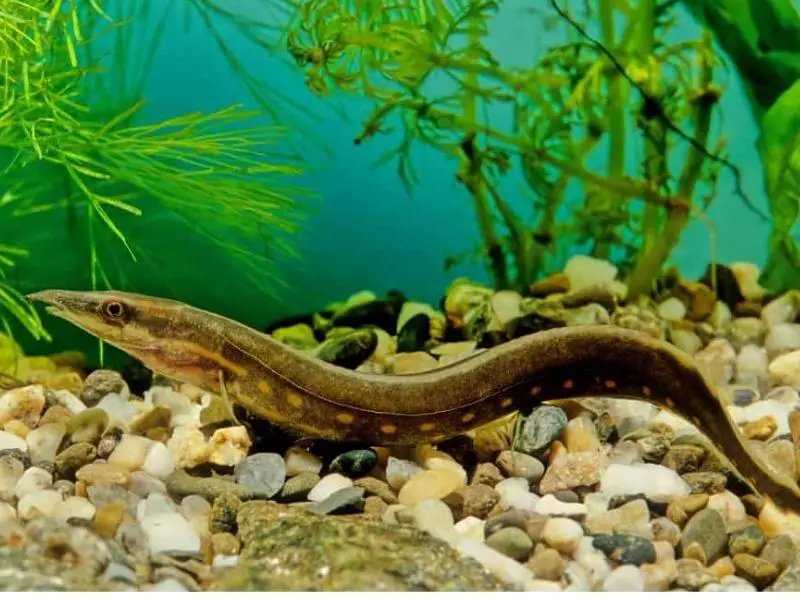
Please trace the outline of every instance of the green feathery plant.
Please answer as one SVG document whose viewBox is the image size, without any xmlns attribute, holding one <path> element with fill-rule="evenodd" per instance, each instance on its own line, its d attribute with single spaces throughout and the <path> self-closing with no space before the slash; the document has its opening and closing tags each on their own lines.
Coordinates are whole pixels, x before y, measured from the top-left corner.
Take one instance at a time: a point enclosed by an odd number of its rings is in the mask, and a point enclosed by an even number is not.
<svg viewBox="0 0 800 600">
<path fill-rule="evenodd" d="M 274 268 L 276 257 L 292 253 L 291 239 L 305 208 L 297 201 L 306 191 L 282 180 L 298 176 L 304 166 L 294 155 L 275 148 L 286 141 L 286 128 L 256 123 L 262 113 L 233 106 L 208 114 L 192 113 L 151 123 L 140 117 L 145 106 L 142 90 L 165 20 L 159 20 L 147 44 L 143 38 L 149 3 L 105 2 L 98 0 L 0 0 L 0 190 L 0 320 L 7 331 L 15 320 L 39 340 L 47 337 L 41 322 L 17 290 L 32 288 L 36 281 L 64 281 L 73 286 L 109 287 L 165 284 L 191 292 L 208 278 L 190 266 L 199 259 L 237 266 L 260 291 L 274 292 L 282 283 Z M 120 9 L 124 18 L 109 15 L 111 6 Z M 134 52 L 144 53 L 138 63 L 130 59 Z M 125 285 L 137 277 L 138 285 Z"/>
</svg>

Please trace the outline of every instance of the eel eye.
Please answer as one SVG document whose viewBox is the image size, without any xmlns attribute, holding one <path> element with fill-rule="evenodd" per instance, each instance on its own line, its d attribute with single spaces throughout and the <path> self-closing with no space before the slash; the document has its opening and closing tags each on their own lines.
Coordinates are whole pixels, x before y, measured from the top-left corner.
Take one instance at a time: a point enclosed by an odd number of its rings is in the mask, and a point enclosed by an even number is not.
<svg viewBox="0 0 800 600">
<path fill-rule="evenodd" d="M 124 313 L 124 307 L 120 302 L 112 300 L 105 303 L 103 307 L 104 313 L 108 316 L 112 318 L 120 318 Z"/>
</svg>

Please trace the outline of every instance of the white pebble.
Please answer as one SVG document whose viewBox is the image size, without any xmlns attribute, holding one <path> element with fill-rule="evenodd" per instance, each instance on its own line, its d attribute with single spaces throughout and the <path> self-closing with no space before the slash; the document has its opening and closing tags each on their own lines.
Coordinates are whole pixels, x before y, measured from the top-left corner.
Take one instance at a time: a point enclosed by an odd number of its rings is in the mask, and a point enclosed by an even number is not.
<svg viewBox="0 0 800 600">
<path fill-rule="evenodd" d="M 720 582 L 724 587 L 725 591 L 732 592 L 732 591 L 747 592 L 756 592 L 756 588 L 746 580 L 735 575 L 727 575 L 721 578 Z"/>
<path fill-rule="evenodd" d="M 587 514 L 598 514 L 607 512 L 611 497 L 606 494 L 598 492 L 593 492 L 586 495 L 584 499 L 584 504 L 587 509 Z"/>
<path fill-rule="evenodd" d="M 440 500 L 427 499 L 417 503 L 412 509 L 416 527 L 422 531 L 424 531 L 437 538 L 452 543 L 456 538 L 453 517 L 451 510 L 445 503 Z"/>
<path fill-rule="evenodd" d="M 327 498 L 334 493 L 340 490 L 351 487 L 354 485 L 352 480 L 338 473 L 330 473 L 322 478 L 312 489 L 309 493 L 307 499 L 312 502 L 319 502 Z"/>
<path fill-rule="evenodd" d="M 499 579 L 509 585 L 521 587 L 535 579 L 532 572 L 522 564 L 484 544 L 471 539 L 461 539 L 455 547 L 463 554 L 476 560 Z"/>
<path fill-rule="evenodd" d="M 105 411 L 109 417 L 109 426 L 114 423 L 118 423 L 126 425 L 130 423 L 134 416 L 138 414 L 137 408 L 119 395 L 112 393 L 105 396 L 96 406 Z"/>
<path fill-rule="evenodd" d="M 239 561 L 239 555 L 215 555 L 212 562 L 212 567 L 216 569 L 222 569 L 236 566 Z"/>
<path fill-rule="evenodd" d="M 34 493 L 49 488 L 53 482 L 53 478 L 51 473 L 39 467 L 34 466 L 27 469 L 22 476 L 17 482 L 15 489 L 16 496 L 20 499 L 29 494 Z"/>
<path fill-rule="evenodd" d="M 571 519 L 558 517 L 555 517 L 548 520 L 542 531 L 542 538 L 548 545 L 562 553 L 568 554 L 572 552 L 584 535 L 583 528 L 575 521 Z"/>
<path fill-rule="evenodd" d="M 54 394 L 59 405 L 70 411 L 73 415 L 78 414 L 88 409 L 87 407 L 82 401 L 69 391 L 65 390 L 54 390 Z"/>
<path fill-rule="evenodd" d="M 526 511 L 535 511 L 539 497 L 529 491 L 529 483 L 526 479 L 519 477 L 513 477 L 500 482 L 494 487 L 500 498 L 499 504 L 503 510 L 516 509 Z"/>
<path fill-rule="evenodd" d="M 321 472 L 323 465 L 321 460 L 304 448 L 296 447 L 292 447 L 286 453 L 284 460 L 287 478 L 306 472 L 318 474 Z"/>
<path fill-rule="evenodd" d="M 574 255 L 567 262 L 563 270 L 569 281 L 569 289 L 574 292 L 581 289 L 593 287 L 599 285 L 609 284 L 615 280 L 618 270 L 618 268 L 608 261 L 602 259 L 598 259 L 587 255 Z"/>
<path fill-rule="evenodd" d="M 474 516 L 470 515 L 457 522 L 454 526 L 455 531 L 461 536 L 466 539 L 471 539 L 475 541 L 483 543 L 485 539 L 485 528 L 484 521 Z"/>
<path fill-rule="evenodd" d="M 181 552 L 192 553 L 199 552 L 201 548 L 201 538 L 186 520 L 177 512 L 150 515 L 139 522 L 148 539 L 151 553 L 155 554 L 165 552 Z"/>
<path fill-rule="evenodd" d="M 145 401 L 150 402 L 155 406 L 169 409 L 171 413 L 171 425 L 174 427 L 184 426 L 195 428 L 200 426 L 199 416 L 202 406 L 193 403 L 189 397 L 168 387 L 160 386 L 156 386 L 145 392 Z"/>
<path fill-rule="evenodd" d="M 198 495 L 191 495 L 186 497 L 181 501 L 180 508 L 180 512 L 185 519 L 190 523 L 197 533 L 203 536 L 209 534 L 209 518 L 212 508 L 211 504 L 204 498 Z"/>
<path fill-rule="evenodd" d="M 627 591 L 640 592 L 644 591 L 645 582 L 643 575 L 638 567 L 631 565 L 622 565 L 611 572 L 604 582 L 603 587 L 603 591 Z"/>
<path fill-rule="evenodd" d="M 423 470 L 421 466 L 411 461 L 403 459 L 399 459 L 394 457 L 389 457 L 386 469 L 386 479 L 390 486 L 396 491 L 400 490 L 411 477 Z"/>
<path fill-rule="evenodd" d="M 146 437 L 127 434 L 123 434 L 119 442 L 111 454 L 108 458 L 108 462 L 121 467 L 129 471 L 136 471 L 141 469 L 150 448 L 156 442 Z"/>
<path fill-rule="evenodd" d="M 131 480 L 128 488 L 132 493 L 141 498 L 145 498 L 152 492 L 167 494 L 166 486 L 162 481 L 143 471 L 131 472 Z"/>
<path fill-rule="evenodd" d="M 740 424 L 749 421 L 755 421 L 767 416 L 773 416 L 779 425 L 773 437 L 789 434 L 789 415 L 797 406 L 773 399 L 765 399 L 745 407 L 733 406 L 728 407 L 729 413 L 736 423 Z"/>
<path fill-rule="evenodd" d="M 141 522 L 152 516 L 178 514 L 178 508 L 169 496 L 156 492 L 151 492 L 146 498 L 139 501 L 137 505 L 137 520 Z"/>
<path fill-rule="evenodd" d="M 609 574 L 611 570 L 609 563 L 603 552 L 593 546 L 592 537 L 583 537 L 578 543 L 573 555 L 576 562 L 582 566 L 590 578 L 592 590 L 603 581 L 604 581 Z"/>
<path fill-rule="evenodd" d="M 538 579 L 534 579 L 523 583 L 522 587 L 523 591 L 540 592 L 558 592 L 562 591 L 561 585 L 557 582 Z"/>
<path fill-rule="evenodd" d="M 674 471 L 661 465 L 651 464 L 637 464 L 633 465 L 611 464 L 602 475 L 600 483 L 600 491 L 611 497 L 643 494 L 650 499 L 655 501 L 666 502 L 674 498 L 689 495 L 692 488 Z"/>
<path fill-rule="evenodd" d="M 0 502 L 0 524 L 15 521 L 17 517 L 17 512 L 15 508 L 10 503 L 4 502 Z"/>
<path fill-rule="evenodd" d="M 175 469 L 175 465 L 171 452 L 167 446 L 161 442 L 157 442 L 150 447 L 145 458 L 142 466 L 142 470 L 149 475 L 160 480 L 166 479 Z"/>
<path fill-rule="evenodd" d="M 177 580 L 173 578 L 163 579 L 147 588 L 150 592 L 188 592 L 187 588 Z"/>
<path fill-rule="evenodd" d="M 0 430 L 0 451 L 10 449 L 17 449 L 26 452 L 27 450 L 27 444 L 23 439 L 9 432 Z"/>
<path fill-rule="evenodd" d="M 90 501 L 85 498 L 76 496 L 73 496 L 66 499 L 58 508 L 54 516 L 59 519 L 66 520 L 72 518 L 78 518 L 86 520 L 91 520 L 94 516 L 96 512 L 96 508 Z"/>
<path fill-rule="evenodd" d="M 540 499 L 536 504 L 536 512 L 543 515 L 566 516 L 575 516 L 588 514 L 588 508 L 584 504 L 578 503 L 571 503 L 563 502 L 551 494 L 547 494 Z"/>
<path fill-rule="evenodd" d="M 773 379 L 776 385 L 782 385 L 791 386 L 796 388 L 800 387 L 800 350 L 796 350 L 782 355 L 774 359 L 769 366 L 769 372 Z"/>
<path fill-rule="evenodd" d="M 661 303 L 658 307 L 658 312 L 660 317 L 668 321 L 680 321 L 686 316 L 687 309 L 683 302 L 679 299 L 675 297 L 672 297 Z"/>
<path fill-rule="evenodd" d="M 769 356 L 773 358 L 781 354 L 795 350 L 800 349 L 800 323 L 786 323 L 777 325 L 768 333 L 764 342 L 764 347 Z"/>
<path fill-rule="evenodd" d="M 747 518 L 745 506 L 737 496 L 728 490 L 724 490 L 723 492 L 711 495 L 708 501 L 707 508 L 717 510 L 722 515 L 727 530 L 731 531 L 744 523 Z"/>
<path fill-rule="evenodd" d="M 63 498 L 60 492 L 53 490 L 43 490 L 27 495 L 18 501 L 17 509 L 19 518 L 26 521 L 42 516 L 50 517 L 56 514 L 63 502 Z"/>
<path fill-rule="evenodd" d="M 33 430 L 26 436 L 26 440 L 30 457 L 33 463 L 49 462 L 53 462 L 63 439 L 65 434 L 66 428 L 63 423 L 48 423 Z"/>
</svg>

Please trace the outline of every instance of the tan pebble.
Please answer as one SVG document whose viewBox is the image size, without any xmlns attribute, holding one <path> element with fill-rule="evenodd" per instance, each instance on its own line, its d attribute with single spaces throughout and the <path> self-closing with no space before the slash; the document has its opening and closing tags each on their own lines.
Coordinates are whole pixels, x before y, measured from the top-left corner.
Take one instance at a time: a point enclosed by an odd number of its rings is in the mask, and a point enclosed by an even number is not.
<svg viewBox="0 0 800 600">
<path fill-rule="evenodd" d="M 59 405 L 49 407 L 39 421 L 38 426 L 40 427 L 47 424 L 52 423 L 66 424 L 72 418 L 72 413 L 66 408 Z"/>
<path fill-rule="evenodd" d="M 731 557 L 726 556 L 719 559 L 710 566 L 707 570 L 720 579 L 729 575 L 733 575 L 735 571 L 735 567 Z"/>
<path fill-rule="evenodd" d="M 375 446 L 371 448 L 376 452 L 377 458 L 377 467 L 385 468 L 391 455 L 389 448 Z"/>
<path fill-rule="evenodd" d="M 732 561 L 735 567 L 737 575 L 744 578 L 760 590 L 764 588 L 773 582 L 779 574 L 778 568 L 774 565 L 763 559 L 747 554 L 741 553 L 734 556 Z"/>
<path fill-rule="evenodd" d="M 87 485 L 104 484 L 113 484 L 122 486 L 126 486 L 130 483 L 131 475 L 129 471 L 119 466 L 107 463 L 93 463 L 81 467 L 76 473 L 76 477 L 79 482 L 83 482 Z"/>
<path fill-rule="evenodd" d="M 567 563 L 558 551 L 551 548 L 544 547 L 537 551 L 527 562 L 525 566 L 534 574 L 537 579 L 549 581 L 560 581 L 567 567 Z"/>
<path fill-rule="evenodd" d="M 758 524 L 768 540 L 781 534 L 785 534 L 791 537 L 796 545 L 800 545 L 800 515 L 789 513 L 785 513 L 780 510 L 771 502 L 768 501 L 764 503 L 758 517 Z"/>
<path fill-rule="evenodd" d="M 115 534 L 126 513 L 126 505 L 124 501 L 119 500 L 108 503 L 97 508 L 94 519 L 94 526 L 97 533 L 106 538 L 112 538 Z"/>
<path fill-rule="evenodd" d="M 233 466 L 245 460 L 252 445 L 252 442 L 246 428 L 242 426 L 235 426 L 218 429 L 213 433 L 210 442 L 211 450 L 209 461 L 214 464 L 228 466 Z"/>
<path fill-rule="evenodd" d="M 562 442 L 556 439 L 551 445 L 550 452 L 547 459 L 548 465 L 552 465 L 557 459 L 570 453 L 569 452 Z"/>
<path fill-rule="evenodd" d="M 241 544 L 237 537 L 230 533 L 226 532 L 212 534 L 210 538 L 210 543 L 212 554 L 216 556 L 220 555 L 225 556 L 237 555 L 241 548 Z"/>
<path fill-rule="evenodd" d="M 743 424 L 742 433 L 747 439 L 764 441 L 769 439 L 778 430 L 778 421 L 771 415 L 766 415 L 754 421 Z"/>
<path fill-rule="evenodd" d="M 380 519 L 385 514 L 389 506 L 387 503 L 377 496 L 370 496 L 366 498 L 365 497 L 363 511 L 365 515 L 371 515 Z"/>
<path fill-rule="evenodd" d="M 0 424 L 4 425 L 11 420 L 18 420 L 22 422 L 29 428 L 35 427 L 40 419 L 46 403 L 44 386 L 36 384 L 12 389 L 0 395 Z"/>
<path fill-rule="evenodd" d="M 425 468 L 431 471 L 449 471 L 459 476 L 462 485 L 466 485 L 468 477 L 464 468 L 454 461 L 436 457 L 425 460 Z"/>
<path fill-rule="evenodd" d="M 87 497 L 87 484 L 81 481 L 77 481 L 75 485 L 75 496 L 85 498 Z"/>
<path fill-rule="evenodd" d="M 438 367 L 438 360 L 426 352 L 419 351 L 417 352 L 399 353 L 392 357 L 388 365 L 392 373 L 397 375 L 402 374 L 406 374 L 417 373 L 431 370 Z"/>
<path fill-rule="evenodd" d="M 596 427 L 588 415 L 584 414 L 569 421 L 563 433 L 564 441 L 567 450 L 572 453 L 578 452 L 595 451 L 599 450 L 601 446 Z"/>
<path fill-rule="evenodd" d="M 656 559 L 656 563 L 659 563 L 663 561 L 673 561 L 675 558 L 675 550 L 673 545 L 669 541 L 663 540 L 657 540 L 652 542 L 655 551 Z"/>
<path fill-rule="evenodd" d="M 708 560 L 705 551 L 699 542 L 693 542 L 682 548 L 682 556 L 686 559 L 692 559 L 697 561 L 706 566 Z"/>
<path fill-rule="evenodd" d="M 674 559 L 667 559 L 653 564 L 641 564 L 639 568 L 644 578 L 645 586 L 643 591 L 650 592 L 659 592 L 668 591 L 677 574 L 676 564 Z"/>
<path fill-rule="evenodd" d="M 666 512 L 666 517 L 678 526 L 682 527 L 689 521 L 689 516 L 685 510 L 679 505 L 671 502 L 667 507 Z"/>
<path fill-rule="evenodd" d="M 144 463 L 147 454 L 154 442 L 149 438 L 127 434 L 123 434 L 119 442 L 108 458 L 108 463 L 116 465 L 128 471 L 136 471 L 141 469 Z"/>
<path fill-rule="evenodd" d="M 16 419 L 12 419 L 6 423 L 3 429 L 7 432 L 17 436 L 23 439 L 25 439 L 31 430 L 25 423 L 21 421 Z"/>
<path fill-rule="evenodd" d="M 444 470 L 425 471 L 415 474 L 404 484 L 399 493 L 398 498 L 400 503 L 409 507 L 413 506 L 424 500 L 439 500 L 463 486 L 465 478 L 460 472 Z"/>
<path fill-rule="evenodd" d="M 201 430 L 186 426 L 181 426 L 174 429 L 172 436 L 166 444 L 171 453 L 175 463 L 176 468 L 191 468 L 206 463 L 211 453 L 211 446 L 206 440 L 204 435 Z"/>
</svg>

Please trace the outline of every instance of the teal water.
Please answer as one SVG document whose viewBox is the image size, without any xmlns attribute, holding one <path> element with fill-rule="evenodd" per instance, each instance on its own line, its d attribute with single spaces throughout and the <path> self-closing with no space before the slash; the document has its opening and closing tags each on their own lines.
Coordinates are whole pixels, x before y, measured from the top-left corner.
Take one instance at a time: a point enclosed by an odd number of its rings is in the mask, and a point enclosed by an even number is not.
<svg viewBox="0 0 800 600">
<path fill-rule="evenodd" d="M 299 181 L 318 194 L 312 213 L 295 242 L 301 261 L 283 261 L 279 270 L 290 287 L 274 300 L 257 295 L 236 273 L 222 273 L 210 258 L 181 266 L 204 286 L 203 305 L 259 326 L 286 315 L 314 310 L 365 288 L 381 293 L 398 288 L 413 298 L 437 304 L 445 287 L 457 275 L 489 282 L 481 264 L 467 264 L 445 271 L 444 257 L 471 251 L 480 240 L 469 197 L 454 175 L 458 165 L 432 150 L 417 145 L 414 156 L 419 182 L 411 198 L 399 182 L 393 162 L 377 168 L 372 163 L 398 142 L 397 136 L 379 136 L 358 147 L 352 142 L 371 106 L 339 93 L 328 99 L 318 99 L 305 86 L 302 72 L 288 61 L 288 56 L 271 57 L 225 23 L 216 24 L 244 67 L 299 105 L 323 116 L 312 125 L 314 139 L 295 132 L 296 140 L 311 145 L 306 158 L 311 169 Z M 240 80 L 236 77 L 199 21 L 186 22 L 177 2 L 145 88 L 148 105 L 143 118 L 157 120 L 193 111 L 213 111 L 235 103 L 258 108 Z M 733 176 L 723 169 L 716 197 L 704 223 L 695 221 L 687 229 L 672 260 L 687 277 L 702 275 L 712 255 L 708 223 L 713 224 L 716 259 L 721 262 L 742 261 L 764 264 L 768 225 L 760 221 L 735 197 Z M 758 131 L 733 66 L 728 63 L 722 107 L 729 159 L 741 168 L 745 193 L 759 208 L 768 211 L 756 145 Z M 543 30 L 540 15 L 530 12 L 528 1 L 505 2 L 493 25 L 490 46 L 502 64 L 529 64 L 545 47 L 564 38 Z M 522 180 L 511 178 L 502 188 L 512 203 L 524 212 L 531 198 L 522 194 Z M 701 29 L 683 12 L 674 37 L 696 36 Z M 187 287 L 182 299 L 192 302 L 199 290 Z M 53 277 L 54 285 L 69 287 L 69 276 Z M 321 143 L 332 152 L 311 151 Z M 158 292 L 157 284 L 143 291 Z"/>
</svg>

